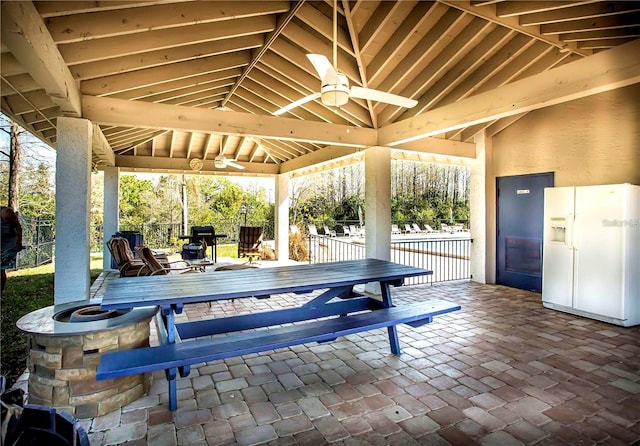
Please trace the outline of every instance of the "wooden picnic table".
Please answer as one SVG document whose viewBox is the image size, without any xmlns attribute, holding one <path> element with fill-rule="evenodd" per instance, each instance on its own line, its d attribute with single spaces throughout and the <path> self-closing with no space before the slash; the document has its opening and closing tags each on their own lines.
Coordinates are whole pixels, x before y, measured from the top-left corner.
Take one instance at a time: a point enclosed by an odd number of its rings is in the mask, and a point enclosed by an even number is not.
<svg viewBox="0 0 640 446">
<path fill-rule="evenodd" d="M 107 353 L 102 355 L 97 373 L 97 379 L 106 379 L 164 369 L 169 383 L 169 402 L 171 411 L 177 408 L 176 375 L 187 376 L 192 364 L 242 355 L 310 342 L 323 341 L 362 331 L 387 327 L 391 353 L 401 354 L 396 325 L 402 323 L 415 327 L 430 322 L 433 316 L 460 309 L 459 305 L 447 301 L 431 300 L 409 305 L 394 306 L 389 287 L 401 285 L 405 277 L 429 275 L 432 271 L 376 259 L 366 259 L 320 264 L 308 264 L 191 274 L 173 274 L 151 277 L 121 278 L 107 282 L 101 308 L 107 310 L 120 310 L 149 306 L 160 307 L 156 320 L 161 345 L 140 349 Z M 214 303 L 221 300 L 267 296 L 289 292 L 305 294 L 316 290 L 325 290 L 299 307 L 179 323 L 175 323 L 175 315 L 182 312 L 184 305 L 202 302 Z M 353 286 L 378 281 L 381 291 L 382 300 L 354 292 Z"/>
</svg>

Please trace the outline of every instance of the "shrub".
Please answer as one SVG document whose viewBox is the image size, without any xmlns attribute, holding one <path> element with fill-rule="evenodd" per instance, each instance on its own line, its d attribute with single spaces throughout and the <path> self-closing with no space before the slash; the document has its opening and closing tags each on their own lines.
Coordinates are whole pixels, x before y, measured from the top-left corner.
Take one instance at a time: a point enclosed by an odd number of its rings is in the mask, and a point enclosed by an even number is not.
<svg viewBox="0 0 640 446">
<path fill-rule="evenodd" d="M 289 233 L 289 259 L 297 261 L 309 261 L 309 252 L 307 239 L 304 234 L 297 232 L 299 233 Z"/>
</svg>

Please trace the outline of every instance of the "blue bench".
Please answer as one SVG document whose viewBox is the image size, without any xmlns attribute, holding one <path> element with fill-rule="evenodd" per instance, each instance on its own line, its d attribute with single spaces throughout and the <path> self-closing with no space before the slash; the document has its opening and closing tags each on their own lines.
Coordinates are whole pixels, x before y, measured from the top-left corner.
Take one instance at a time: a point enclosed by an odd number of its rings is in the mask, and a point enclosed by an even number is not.
<svg viewBox="0 0 640 446">
<path fill-rule="evenodd" d="M 314 342 L 324 342 L 355 333 L 387 327 L 390 337 L 396 324 L 406 324 L 415 327 L 431 322 L 434 316 L 461 309 L 459 305 L 444 301 L 431 301 L 388 308 L 379 308 L 336 317 L 316 319 L 323 316 L 318 311 L 334 312 L 336 308 L 325 308 L 331 305 L 343 305 L 345 312 L 352 308 L 357 308 L 359 304 L 348 301 L 336 304 L 327 304 L 320 310 L 310 309 L 304 320 L 301 315 L 298 320 L 310 321 L 270 328 L 233 332 L 225 336 L 208 336 L 212 334 L 252 328 L 247 322 L 256 319 L 256 314 L 218 319 L 215 325 L 222 328 L 204 331 L 204 327 L 212 327 L 212 324 L 202 325 L 199 321 L 177 324 L 176 342 L 170 343 L 161 335 L 161 345 L 138 349 L 104 353 L 98 366 L 96 379 L 101 380 L 161 370 L 165 370 L 169 381 L 170 409 L 175 410 L 177 403 L 175 380 L 177 371 L 183 376 L 187 376 L 191 365 L 205 362 L 272 350 L 284 347 Z M 291 320 L 291 309 L 270 312 L 270 323 Z M 157 317 L 157 323 L 163 324 L 162 317 Z M 163 327 L 159 327 L 159 332 L 163 333 Z M 399 354 L 399 350 L 392 353 Z"/>
</svg>

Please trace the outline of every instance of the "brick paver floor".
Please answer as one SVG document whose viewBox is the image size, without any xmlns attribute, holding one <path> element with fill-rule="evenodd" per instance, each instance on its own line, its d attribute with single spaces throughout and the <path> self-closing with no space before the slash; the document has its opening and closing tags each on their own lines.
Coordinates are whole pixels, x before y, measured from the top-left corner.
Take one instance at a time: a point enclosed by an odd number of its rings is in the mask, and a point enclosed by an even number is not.
<svg viewBox="0 0 640 446">
<path fill-rule="evenodd" d="M 640 327 L 625 328 L 546 309 L 542 307 L 540 294 L 499 286 L 462 282 L 393 288 L 396 305 L 435 297 L 459 303 L 463 310 L 435 318 L 433 322 L 418 328 L 399 326 L 402 355 L 391 355 L 385 329 L 353 335 L 327 343 L 303 345 L 193 366 L 190 376 L 178 380 L 178 410 L 172 414 L 167 407 L 167 385 L 163 372 L 156 373 L 149 395 L 105 417 L 81 420 L 89 434 L 92 445 L 286 445 L 459 445 L 580 444 L 634 445 L 640 443 Z M 285 307 L 307 298 L 292 294 L 274 296 L 266 300 L 240 300 L 224 302 L 211 308 L 206 303 L 186 307 L 182 320 Z"/>
</svg>

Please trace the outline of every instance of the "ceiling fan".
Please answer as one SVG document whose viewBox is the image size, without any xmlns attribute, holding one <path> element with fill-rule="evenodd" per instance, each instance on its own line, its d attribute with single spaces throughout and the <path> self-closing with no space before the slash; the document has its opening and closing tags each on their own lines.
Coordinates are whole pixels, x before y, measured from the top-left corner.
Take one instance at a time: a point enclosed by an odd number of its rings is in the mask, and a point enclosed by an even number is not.
<svg viewBox="0 0 640 446">
<path fill-rule="evenodd" d="M 339 107 L 347 103 L 350 98 L 356 98 L 382 102 L 401 107 L 411 108 L 417 105 L 417 101 L 412 99 L 378 90 L 356 86 L 349 87 L 348 77 L 337 69 L 337 0 L 334 0 L 333 23 L 333 65 L 326 56 L 319 54 L 306 54 L 321 79 L 321 91 L 299 99 L 276 111 L 272 114 L 278 116 L 306 103 L 319 98 L 324 105 Z"/>
<path fill-rule="evenodd" d="M 227 159 L 223 154 L 223 139 L 221 134 L 220 139 L 220 148 L 219 153 L 214 159 L 214 164 L 215 168 L 219 169 L 223 169 L 227 167 L 233 167 L 239 169 L 245 169 L 245 167 L 237 163 L 233 160 Z"/>
</svg>

